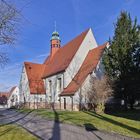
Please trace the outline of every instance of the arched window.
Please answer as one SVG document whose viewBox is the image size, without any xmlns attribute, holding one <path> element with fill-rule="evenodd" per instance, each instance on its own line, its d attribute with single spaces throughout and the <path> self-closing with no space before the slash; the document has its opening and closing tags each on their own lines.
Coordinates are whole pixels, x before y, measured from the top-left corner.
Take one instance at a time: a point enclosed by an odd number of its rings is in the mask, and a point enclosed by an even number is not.
<svg viewBox="0 0 140 140">
<path fill-rule="evenodd" d="M 58 91 L 62 91 L 61 90 L 62 85 L 61 78 L 58 78 L 57 83 L 57 87 Z"/>
<path fill-rule="evenodd" d="M 52 93 L 52 81 L 50 80 L 48 85 L 49 93 Z"/>
</svg>

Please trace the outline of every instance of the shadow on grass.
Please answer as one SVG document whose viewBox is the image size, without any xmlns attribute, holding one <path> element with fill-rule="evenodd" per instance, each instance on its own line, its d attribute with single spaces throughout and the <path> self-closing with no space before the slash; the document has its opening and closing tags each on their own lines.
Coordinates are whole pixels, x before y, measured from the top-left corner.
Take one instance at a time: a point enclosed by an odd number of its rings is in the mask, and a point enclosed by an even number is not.
<svg viewBox="0 0 140 140">
<path fill-rule="evenodd" d="M 115 116 L 124 118 L 133 120 L 138 121 L 140 121 L 140 109 L 135 110 L 137 109 L 135 109 L 133 110 L 121 111 L 117 112 L 119 111 L 113 112 L 108 112 L 106 113 L 114 116 Z"/>
<path fill-rule="evenodd" d="M 54 113 L 55 117 L 54 121 L 56 122 L 54 124 L 52 138 L 49 140 L 60 140 L 61 139 L 60 130 L 60 125 L 59 127 L 60 123 L 64 123 L 70 120 L 75 119 L 75 118 L 70 117 L 66 119 L 64 119 L 60 121 L 59 115 L 61 114 L 65 115 L 67 114 L 63 113 L 65 114 L 61 113 L 60 114 L 53 108 Z M 102 138 L 100 136 L 95 133 L 94 132 L 99 129 L 97 129 L 97 128 L 92 125 L 94 124 L 86 123 L 84 125 L 86 131 L 90 131 L 92 133 L 100 140 L 102 140 Z M 69 130 L 69 132 L 73 133 L 77 133 L 75 131 L 71 130 Z M 68 124 L 71 125 L 73 124 Z M 79 120 L 78 118 L 77 120 Z"/>
<path fill-rule="evenodd" d="M 2 114 L 3 112 L 8 112 L 6 114 L 4 113 L 5 115 L 2 116 L 5 116 L 4 119 L 11 119 L 11 118 L 14 118 L 21 114 L 21 113 L 25 113 L 25 111 L 23 110 L 18 111 L 14 109 L 5 109 L 6 110 L 0 111 Z M 32 111 L 34 111 L 34 110 L 29 110 L 28 112 L 26 112 L 28 114 L 29 113 L 30 114 Z M 7 116 L 5 116 L 5 115 L 11 115 L 7 117 Z M 12 111 L 15 111 L 15 112 Z M 10 113 L 12 113 L 10 114 Z M 16 112 L 16 113 L 15 113 Z"/>
<path fill-rule="evenodd" d="M 23 116 L 18 118 L 19 119 L 12 120 L 9 122 L 2 124 L 0 124 L 0 127 L 3 126 L 16 123 L 17 122 L 23 119 L 27 116 L 33 112 L 33 110 L 30 111 L 24 115 L 22 114 Z M 4 118 L 4 120 L 7 119 L 15 118 L 16 116 L 21 114 L 21 113 L 16 113 L 18 114 L 8 117 Z"/>
<path fill-rule="evenodd" d="M 129 126 L 120 122 L 114 120 L 106 117 L 102 115 L 98 114 L 94 112 L 90 112 L 84 111 L 86 113 L 93 116 L 105 121 L 109 122 L 113 124 L 121 127 L 129 130 L 135 133 L 140 134 L 140 130 L 136 128 Z"/>
<path fill-rule="evenodd" d="M 90 131 L 91 132 L 100 140 L 102 140 L 102 138 L 98 135 L 95 133 L 93 132 L 99 130 L 91 124 L 90 123 L 86 123 L 84 124 L 86 131 Z"/>
<path fill-rule="evenodd" d="M 11 127 L 9 128 L 8 128 L 0 132 L 0 137 L 6 134 L 16 128 Z"/>
<path fill-rule="evenodd" d="M 0 132 L 0 136 L 2 136 L 15 129 L 18 129 L 13 127 L 13 126 L 10 127 L 10 125 L 14 124 L 28 116 L 29 114 L 33 112 L 33 110 L 30 111 L 24 115 L 22 113 L 23 116 L 18 118 L 18 119 L 11 120 L 10 122 L 6 122 L 2 124 L 0 124 L 0 128 L 4 127 L 5 126 L 9 126 L 8 128 Z M 16 116 L 21 114 L 21 112 L 19 113 L 15 113 L 17 114 L 12 113 L 15 114 L 9 117 L 5 117 L 3 120 L 4 122 L 4 119 L 8 119 L 6 120 L 13 118 L 17 117 Z M 24 122 L 25 125 L 27 123 L 32 120 L 30 118 L 28 121 Z M 8 114 L 8 113 L 7 112 L 7 114 Z M 21 127 L 22 127 L 22 126 L 21 125 Z M 23 126 L 23 128 L 24 128 L 24 127 Z M 27 131 L 28 131 L 28 130 L 27 129 Z"/>
<path fill-rule="evenodd" d="M 85 123 L 84 125 L 86 130 L 89 131 L 93 131 L 97 130 L 97 128 L 93 126 L 93 125 L 89 123 Z"/>
</svg>

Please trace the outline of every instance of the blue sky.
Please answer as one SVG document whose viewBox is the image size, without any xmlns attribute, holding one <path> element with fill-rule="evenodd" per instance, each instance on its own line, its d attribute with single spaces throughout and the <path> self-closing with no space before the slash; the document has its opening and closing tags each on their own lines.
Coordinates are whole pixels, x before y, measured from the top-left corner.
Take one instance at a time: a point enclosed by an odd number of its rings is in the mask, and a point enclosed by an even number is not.
<svg viewBox="0 0 140 140">
<path fill-rule="evenodd" d="M 21 73 L 22 66 L 24 61 L 29 61 L 33 62 L 42 63 L 49 53 L 50 51 L 50 40 L 51 34 L 54 30 L 54 20 L 57 24 L 57 31 L 59 32 L 61 39 L 63 45 L 69 41 L 77 35 L 84 31 L 88 28 L 91 27 L 98 44 L 102 44 L 108 40 L 108 38 L 113 36 L 114 24 L 116 20 L 120 13 L 120 11 L 124 10 L 129 11 L 133 19 L 136 15 L 138 19 L 138 23 L 140 23 L 140 0 L 13 0 L 9 2 L 14 2 L 21 11 L 24 18 L 21 24 L 19 29 L 19 33 L 17 37 L 17 41 L 14 47 L 8 47 L 4 50 L 9 54 L 10 61 L 6 67 L 0 70 L 0 90 L 7 90 L 11 87 L 15 85 L 19 85 Z"/>
</svg>

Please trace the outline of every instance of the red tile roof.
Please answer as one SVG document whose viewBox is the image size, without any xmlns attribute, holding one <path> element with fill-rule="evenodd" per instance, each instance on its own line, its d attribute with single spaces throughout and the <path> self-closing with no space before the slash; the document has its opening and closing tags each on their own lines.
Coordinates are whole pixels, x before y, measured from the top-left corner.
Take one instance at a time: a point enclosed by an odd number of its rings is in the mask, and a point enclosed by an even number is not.
<svg viewBox="0 0 140 140">
<path fill-rule="evenodd" d="M 45 60 L 43 64 L 47 64 L 46 65 L 50 62 L 50 56 L 48 56 Z"/>
<path fill-rule="evenodd" d="M 100 59 L 105 47 L 106 47 L 107 43 L 103 44 L 105 45 L 100 46 L 89 51 L 89 52 L 82 65 L 78 72 L 70 83 L 64 90 L 60 95 L 61 96 L 65 96 L 74 95 L 74 94 L 80 87 L 87 77 L 96 67 Z"/>
<path fill-rule="evenodd" d="M 71 41 L 58 50 L 54 56 L 52 57 L 54 58 L 49 59 L 49 58 L 43 63 L 46 64 L 47 64 L 45 68 L 45 70 L 42 77 L 45 78 L 55 74 L 63 71 L 67 68 L 71 61 L 74 56 L 79 48 L 82 42 L 89 30 L 89 29 L 87 30 L 86 31 L 82 33 Z"/>
<path fill-rule="evenodd" d="M 6 96 L 5 97 L 9 98 L 10 95 L 9 92 L 0 92 L 0 97 Z"/>
<path fill-rule="evenodd" d="M 42 74 L 45 68 L 45 65 L 43 64 L 39 64 L 28 62 L 24 62 L 24 63 L 26 70 L 29 83 L 30 91 L 31 94 L 44 94 L 46 93 L 44 83 L 42 77 L 41 79 L 42 75 Z"/>
</svg>

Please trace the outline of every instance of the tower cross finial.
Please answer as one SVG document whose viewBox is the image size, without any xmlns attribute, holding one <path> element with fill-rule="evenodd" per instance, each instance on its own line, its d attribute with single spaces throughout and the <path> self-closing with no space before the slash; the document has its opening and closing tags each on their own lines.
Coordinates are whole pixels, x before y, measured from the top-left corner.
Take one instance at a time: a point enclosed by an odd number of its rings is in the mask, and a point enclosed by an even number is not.
<svg viewBox="0 0 140 140">
<path fill-rule="evenodd" d="M 56 21 L 54 21 L 54 28 L 56 32 Z"/>
</svg>

